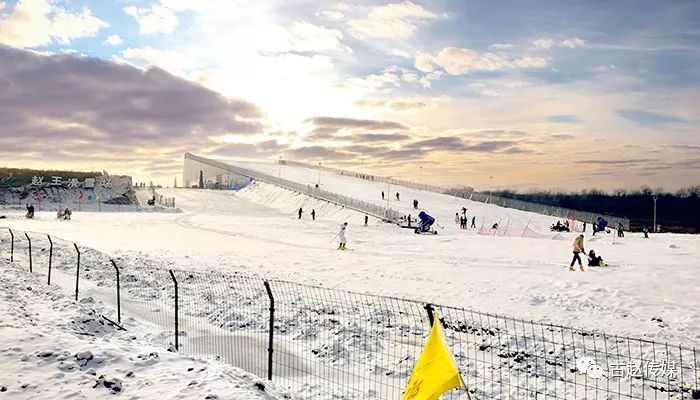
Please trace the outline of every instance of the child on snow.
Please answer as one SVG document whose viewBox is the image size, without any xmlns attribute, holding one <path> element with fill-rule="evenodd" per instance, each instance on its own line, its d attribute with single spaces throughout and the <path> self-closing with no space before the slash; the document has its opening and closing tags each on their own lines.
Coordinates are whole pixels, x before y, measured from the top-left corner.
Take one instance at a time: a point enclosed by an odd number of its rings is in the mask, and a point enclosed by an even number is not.
<svg viewBox="0 0 700 400">
<path fill-rule="evenodd" d="M 588 255 L 588 262 L 589 260 L 588 266 L 590 267 L 592 266 L 603 267 L 606 265 L 602 258 L 602 257 L 596 255 L 595 251 L 591 249 Z"/>
<path fill-rule="evenodd" d="M 574 271 L 574 266 L 575 262 L 578 262 L 581 271 L 584 272 L 584 269 L 582 265 L 582 261 L 580 257 L 580 253 L 583 252 L 585 253 L 584 244 L 584 235 L 580 235 L 574 240 L 573 247 L 573 258 L 569 267 L 569 271 Z"/>
<path fill-rule="evenodd" d="M 338 236 L 340 243 L 338 249 L 339 250 L 346 250 L 346 242 L 345 231 L 348 224 L 349 223 L 345 222 L 341 225 L 338 235 Z"/>
<path fill-rule="evenodd" d="M 35 211 L 35 207 L 32 205 L 27 204 L 26 206 L 27 212 L 25 216 L 26 216 L 26 218 L 30 219 L 34 218 Z"/>
</svg>

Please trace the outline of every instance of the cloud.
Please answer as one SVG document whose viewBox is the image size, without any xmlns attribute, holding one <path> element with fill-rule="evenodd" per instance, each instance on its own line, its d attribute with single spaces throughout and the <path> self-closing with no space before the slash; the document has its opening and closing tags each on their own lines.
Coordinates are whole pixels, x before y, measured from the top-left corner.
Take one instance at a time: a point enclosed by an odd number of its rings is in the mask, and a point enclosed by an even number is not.
<svg viewBox="0 0 700 400">
<path fill-rule="evenodd" d="M 477 136 L 479 137 L 484 136 L 492 138 L 496 137 L 499 138 L 520 138 L 525 137 L 530 135 L 526 132 L 516 130 L 498 129 L 485 129 L 468 133 L 471 136 Z"/>
<path fill-rule="evenodd" d="M 48 151 L 74 151 L 77 159 L 90 154 L 110 151 L 103 156 L 107 159 L 118 159 L 126 154 L 136 154 L 137 149 L 148 151 L 174 146 L 199 148 L 212 135 L 232 134 L 249 135 L 261 132 L 262 126 L 258 119 L 263 115 L 254 105 L 244 101 L 227 99 L 217 93 L 169 74 L 157 68 L 142 70 L 123 64 L 69 54 L 47 56 L 0 45 L 0 75 L 7 86 L 0 93 L 0 120 L 4 122 L 0 135 L 3 145 L 0 152 L 7 151 L 5 144 L 22 143 L 26 147 Z"/>
<path fill-rule="evenodd" d="M 510 50 L 514 49 L 515 46 L 513 44 L 509 43 L 495 43 L 489 46 L 489 48 L 496 50 Z"/>
<path fill-rule="evenodd" d="M 354 158 L 351 154 L 340 152 L 331 148 L 320 146 L 309 146 L 305 147 L 301 147 L 290 150 L 286 153 L 298 158 L 305 160 L 314 159 L 340 160 Z"/>
<path fill-rule="evenodd" d="M 376 156 L 382 159 L 393 160 L 405 160 L 414 159 L 422 156 L 426 153 L 422 149 L 418 148 L 407 148 L 409 149 L 391 150 L 385 152 L 379 153 Z"/>
<path fill-rule="evenodd" d="M 645 110 L 629 109 L 621 109 L 617 110 L 617 114 L 621 117 L 636 124 L 643 126 L 655 126 L 676 123 L 683 123 L 687 122 L 686 120 L 675 116 L 662 114 Z"/>
<path fill-rule="evenodd" d="M 379 107 L 390 108 L 396 111 L 403 111 L 419 109 L 427 108 L 428 104 L 422 101 L 400 101 L 378 100 L 371 100 L 360 100 L 355 102 L 356 105 L 366 107 Z"/>
<path fill-rule="evenodd" d="M 560 48 L 561 47 L 568 48 L 582 48 L 587 46 L 587 45 L 586 41 L 580 38 L 576 37 L 573 38 L 565 39 L 559 43 Z"/>
<path fill-rule="evenodd" d="M 345 16 L 341 11 L 337 10 L 324 10 L 317 12 L 315 15 L 322 19 L 330 21 L 338 21 L 343 20 Z"/>
<path fill-rule="evenodd" d="M 658 159 L 652 159 L 646 158 L 644 159 L 632 159 L 614 160 L 606 159 L 584 160 L 575 160 L 571 162 L 579 164 L 590 164 L 613 165 L 626 165 L 643 164 L 653 162 L 658 162 Z"/>
<path fill-rule="evenodd" d="M 556 140 L 568 140 L 575 139 L 575 136 L 570 134 L 552 134 L 551 137 Z"/>
<path fill-rule="evenodd" d="M 133 5 L 125 7 L 123 10 L 126 14 L 132 16 L 136 20 L 139 25 L 139 32 L 144 35 L 149 35 L 159 33 L 172 33 L 179 23 L 179 19 L 173 10 L 161 4 L 153 4 L 146 8 L 139 8 Z"/>
<path fill-rule="evenodd" d="M 552 39 L 544 38 L 540 38 L 542 39 L 537 39 L 533 41 L 532 42 L 532 46 L 537 49 L 550 49 L 556 44 L 554 40 Z"/>
<path fill-rule="evenodd" d="M 542 38 L 534 40 L 531 44 L 533 49 L 537 49 L 548 50 L 554 47 L 567 48 L 574 49 L 587 47 L 587 43 L 585 40 L 578 37 L 572 37 L 558 41 L 551 38 Z"/>
<path fill-rule="evenodd" d="M 572 115 L 552 115 L 548 117 L 547 118 L 548 121 L 554 123 L 572 123 L 574 124 L 583 122 L 581 119 L 576 116 Z"/>
<path fill-rule="evenodd" d="M 700 145 L 682 144 L 674 144 L 670 145 L 666 145 L 672 148 L 680 150 L 695 151 L 700 151 Z"/>
<path fill-rule="evenodd" d="M 93 36 L 102 28 L 109 26 L 106 22 L 92 15 L 91 10 L 85 6 L 80 12 L 74 13 L 69 12 L 62 8 L 51 4 L 46 0 L 20 0 L 10 12 L 5 14 L 0 14 L 0 42 L 16 47 L 35 47 L 49 44 L 53 42 L 67 45 L 72 39 Z"/>
<path fill-rule="evenodd" d="M 326 139 L 331 139 L 335 138 L 335 134 L 340 130 L 338 128 L 324 127 L 318 127 L 311 131 L 306 137 L 307 140 Z"/>
<path fill-rule="evenodd" d="M 419 23 L 440 18 L 440 16 L 422 7 L 409 1 L 404 1 L 400 3 L 394 3 L 373 7 L 365 17 L 359 19 L 355 19 L 348 22 L 349 30 L 352 35 L 360 39 L 376 39 L 380 38 L 403 39 L 410 38 L 415 32 Z"/>
<path fill-rule="evenodd" d="M 465 141 L 460 138 L 455 136 L 442 136 L 429 139 L 423 140 L 409 144 L 406 148 L 411 149 L 431 150 L 436 151 L 471 152 L 485 152 L 487 153 L 500 151 L 515 147 L 517 142 L 510 140 L 480 141 Z"/>
<path fill-rule="evenodd" d="M 372 143 L 377 142 L 397 142 L 404 141 L 410 139 L 409 135 L 392 133 L 384 134 L 378 134 L 370 133 L 368 134 L 355 134 L 351 136 L 351 140 L 359 142 L 368 142 Z"/>
<path fill-rule="evenodd" d="M 230 143 L 225 143 L 215 148 L 208 150 L 207 154 L 224 157 L 238 157 L 259 158 L 278 154 L 288 148 L 288 146 L 279 143 L 275 140 L 269 140 L 256 143 L 238 143 L 234 142 Z"/>
<path fill-rule="evenodd" d="M 326 28 L 322 26 L 312 24 L 306 21 L 295 21 L 289 29 L 290 37 L 289 49 L 294 51 L 305 52 L 321 52 L 329 50 L 342 50 L 352 52 L 349 48 L 342 45 L 340 40 L 343 36 L 339 30 Z"/>
<path fill-rule="evenodd" d="M 103 44 L 107 45 L 111 45 L 115 46 L 120 44 L 123 42 L 120 36 L 119 36 L 115 34 L 107 37 L 103 43 Z"/>
<path fill-rule="evenodd" d="M 315 117 L 306 121 L 310 122 L 319 127 L 342 129 L 346 128 L 350 129 L 373 130 L 387 130 L 391 129 L 404 130 L 410 129 L 408 127 L 399 123 L 391 121 L 357 119 L 349 118 L 325 117 Z"/>
<path fill-rule="evenodd" d="M 414 65 L 419 71 L 430 73 L 435 71 L 436 67 L 442 67 L 449 75 L 462 75 L 474 71 L 501 71 L 509 69 L 545 68 L 548 64 L 547 60 L 541 57 L 527 57 L 515 59 L 503 54 L 498 54 L 489 52 L 485 53 L 479 53 L 472 49 L 451 47 L 445 47 L 437 55 L 433 55 L 426 53 L 418 53 Z"/>
</svg>

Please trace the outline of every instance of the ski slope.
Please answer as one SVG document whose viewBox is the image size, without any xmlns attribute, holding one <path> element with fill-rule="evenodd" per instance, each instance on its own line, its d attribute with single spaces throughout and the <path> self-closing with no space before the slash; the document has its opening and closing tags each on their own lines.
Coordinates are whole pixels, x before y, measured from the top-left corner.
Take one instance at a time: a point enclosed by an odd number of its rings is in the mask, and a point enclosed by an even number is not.
<svg viewBox="0 0 700 400">
<path fill-rule="evenodd" d="M 403 215 L 410 215 L 415 220 L 419 211 L 424 211 L 437 219 L 437 223 L 448 232 L 452 233 L 460 229 L 454 221 L 456 212 L 461 214 L 462 207 L 466 207 L 470 225 L 472 216 L 476 216 L 477 222 L 476 226 L 482 234 L 502 236 L 551 238 L 558 235 L 549 231 L 550 226 L 561 219 L 469 200 L 443 194 L 366 180 L 334 173 L 322 171 L 320 177 L 321 189 L 341 194 L 399 211 Z M 304 184 L 315 185 L 319 180 L 319 173 L 317 169 L 295 166 L 258 163 L 234 163 L 232 164 L 250 169 Z M 418 209 L 413 208 L 413 199 L 419 200 Z M 499 230 L 491 230 L 494 223 L 498 223 Z M 381 197 L 382 190 L 385 194 L 385 201 Z M 395 199 L 398 191 L 400 200 Z"/>
</svg>

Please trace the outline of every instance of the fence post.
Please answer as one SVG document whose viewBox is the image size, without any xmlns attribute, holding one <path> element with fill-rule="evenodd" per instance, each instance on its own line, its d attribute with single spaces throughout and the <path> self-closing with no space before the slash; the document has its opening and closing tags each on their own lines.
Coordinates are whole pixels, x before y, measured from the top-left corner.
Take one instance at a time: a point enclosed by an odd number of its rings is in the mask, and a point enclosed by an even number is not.
<svg viewBox="0 0 700 400">
<path fill-rule="evenodd" d="M 51 279 L 52 261 L 53 243 L 51 237 L 47 233 L 47 237 L 49 241 L 50 245 L 49 261 L 48 266 L 48 278 L 47 285 L 50 285 Z"/>
<path fill-rule="evenodd" d="M 14 251 L 14 235 L 11 229 L 9 228 L 7 229 L 9 230 L 11 237 L 11 255 L 10 262 L 12 262 L 14 261 L 13 257 Z"/>
<path fill-rule="evenodd" d="M 116 285 L 117 293 L 116 291 L 117 299 L 117 315 L 118 323 L 121 323 L 121 318 L 120 297 L 120 275 L 119 270 L 114 260 L 110 258 L 110 261 L 114 268 L 116 272 Z"/>
<path fill-rule="evenodd" d="M 434 311 L 433 307 L 430 303 L 426 303 L 424 306 L 424 308 L 427 312 L 430 324 L 431 328 L 432 327 L 434 320 Z"/>
<path fill-rule="evenodd" d="M 269 332 L 268 353 L 268 380 L 272 380 L 273 349 L 274 327 L 274 318 L 275 306 L 274 299 L 269 283 L 266 281 L 264 281 L 264 285 L 267 292 L 269 298 L 270 304 Z"/>
<path fill-rule="evenodd" d="M 179 350 L 179 317 L 178 294 L 178 286 L 177 281 L 174 274 L 172 270 L 169 270 L 169 273 L 172 279 L 174 284 L 175 304 L 174 310 L 175 334 L 175 346 L 176 350 Z"/>
<path fill-rule="evenodd" d="M 78 300 L 79 286 L 79 280 L 80 262 L 81 254 L 79 249 L 76 243 L 74 243 L 74 247 L 77 253 L 77 260 L 76 277 L 75 294 L 75 298 L 76 302 Z"/>
<path fill-rule="evenodd" d="M 26 232 L 25 233 L 25 237 L 26 237 L 28 241 L 29 263 L 29 269 L 30 273 L 33 272 L 32 253 L 31 239 L 30 238 Z"/>
</svg>

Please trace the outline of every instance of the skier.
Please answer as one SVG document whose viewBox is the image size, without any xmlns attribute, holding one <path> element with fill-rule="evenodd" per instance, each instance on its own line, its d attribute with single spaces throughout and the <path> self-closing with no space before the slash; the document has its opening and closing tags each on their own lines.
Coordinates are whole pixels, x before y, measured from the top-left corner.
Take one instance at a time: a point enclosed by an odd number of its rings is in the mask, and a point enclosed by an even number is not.
<svg viewBox="0 0 700 400">
<path fill-rule="evenodd" d="M 459 213 L 456 213 L 455 216 L 455 224 L 460 224 L 461 222 L 461 220 L 459 216 Z"/>
<path fill-rule="evenodd" d="M 341 225 L 338 235 L 338 237 L 340 242 L 339 245 L 338 250 L 346 250 L 346 242 L 345 231 L 348 224 L 349 223 L 345 222 Z"/>
<path fill-rule="evenodd" d="M 582 273 L 584 270 L 580 256 L 580 253 L 583 252 L 585 253 L 584 244 L 584 235 L 580 235 L 574 240 L 573 247 L 573 258 L 569 267 L 569 271 L 574 271 L 574 265 L 577 260 Z"/>
<path fill-rule="evenodd" d="M 399 201 L 400 201 L 400 197 L 399 192 L 396 192 L 396 200 Z"/>
<path fill-rule="evenodd" d="M 298 211 L 298 219 L 301 219 L 302 217 L 302 215 L 303 211 L 301 207 L 300 207 Z"/>
<path fill-rule="evenodd" d="M 644 226 L 643 228 L 644 238 L 649 238 L 648 234 L 649 232 L 649 230 L 647 226 Z"/>
<path fill-rule="evenodd" d="M 381 193 L 382 200 L 386 199 L 385 198 L 385 194 L 383 190 Z"/>
<path fill-rule="evenodd" d="M 476 228 L 476 218 L 477 217 L 473 216 L 471 224 L 471 228 Z"/>
<path fill-rule="evenodd" d="M 414 210 L 415 209 L 419 208 L 418 207 L 418 202 L 415 198 L 413 201 Z"/>
<path fill-rule="evenodd" d="M 583 225 L 583 232 L 587 231 L 586 230 L 586 226 L 587 224 L 584 220 Z"/>
<path fill-rule="evenodd" d="M 33 219 L 35 212 L 35 207 L 32 205 L 27 204 L 26 207 L 27 211 L 26 216 L 26 218 L 31 219 Z"/>
<path fill-rule="evenodd" d="M 316 221 L 315 220 L 315 218 L 316 212 L 315 214 L 315 209 L 312 209 L 311 216 L 312 216 L 312 220 Z"/>
<path fill-rule="evenodd" d="M 624 237 L 624 227 L 622 221 L 618 222 L 618 237 Z"/>
<path fill-rule="evenodd" d="M 463 216 L 461 217 L 460 218 L 460 228 L 462 229 L 466 229 L 467 227 L 467 217 Z"/>
<path fill-rule="evenodd" d="M 466 207 L 462 207 L 461 212 L 462 210 L 462 214 L 466 217 L 467 208 Z"/>
<path fill-rule="evenodd" d="M 364 217 L 364 225 L 365 227 L 368 226 L 368 217 L 366 214 Z"/>
<path fill-rule="evenodd" d="M 499 224 L 498 223 L 494 223 L 492 226 L 492 229 L 497 230 L 499 226 Z"/>
</svg>

